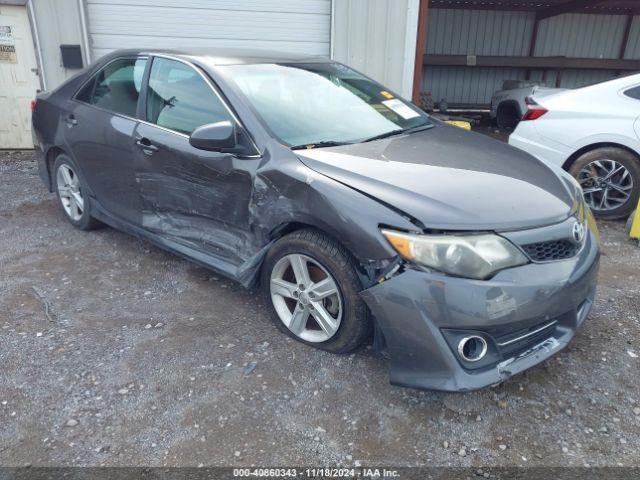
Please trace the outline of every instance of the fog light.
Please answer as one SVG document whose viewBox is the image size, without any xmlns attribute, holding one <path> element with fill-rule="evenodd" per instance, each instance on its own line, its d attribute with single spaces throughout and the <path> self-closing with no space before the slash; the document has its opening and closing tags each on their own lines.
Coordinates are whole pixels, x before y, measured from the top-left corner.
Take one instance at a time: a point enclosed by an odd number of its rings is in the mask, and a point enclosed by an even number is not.
<svg viewBox="0 0 640 480">
<path fill-rule="evenodd" d="M 487 354 L 487 341 L 481 336 L 474 335 L 462 338 L 458 344 L 458 353 L 466 362 L 475 362 L 480 360 Z"/>
</svg>

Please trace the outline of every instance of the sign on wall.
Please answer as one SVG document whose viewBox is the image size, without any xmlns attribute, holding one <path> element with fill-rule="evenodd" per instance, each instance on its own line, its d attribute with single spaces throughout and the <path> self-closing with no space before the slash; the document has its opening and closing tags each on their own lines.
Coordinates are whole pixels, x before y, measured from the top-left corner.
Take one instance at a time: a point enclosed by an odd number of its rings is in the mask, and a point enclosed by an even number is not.
<svg viewBox="0 0 640 480">
<path fill-rule="evenodd" d="M 15 40 L 13 35 L 11 26 L 0 25 L 0 61 L 12 63 L 17 63 L 17 59 L 15 47 Z"/>
</svg>

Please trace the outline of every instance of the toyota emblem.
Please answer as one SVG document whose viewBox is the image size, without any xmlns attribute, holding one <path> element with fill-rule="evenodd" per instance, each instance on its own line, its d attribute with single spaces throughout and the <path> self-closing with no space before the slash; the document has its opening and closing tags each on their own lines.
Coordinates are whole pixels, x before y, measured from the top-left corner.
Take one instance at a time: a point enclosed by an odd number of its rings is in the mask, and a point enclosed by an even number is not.
<svg viewBox="0 0 640 480">
<path fill-rule="evenodd" d="M 585 228 L 583 224 L 577 221 L 574 222 L 572 229 L 572 234 L 574 239 L 576 243 L 580 244 L 583 240 L 585 235 Z"/>
</svg>

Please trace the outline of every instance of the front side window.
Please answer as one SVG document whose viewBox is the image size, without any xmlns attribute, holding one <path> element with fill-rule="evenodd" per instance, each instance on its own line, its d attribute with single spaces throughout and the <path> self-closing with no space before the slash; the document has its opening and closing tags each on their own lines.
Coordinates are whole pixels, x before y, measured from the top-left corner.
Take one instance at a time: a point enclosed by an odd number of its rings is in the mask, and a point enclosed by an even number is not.
<svg viewBox="0 0 640 480">
<path fill-rule="evenodd" d="M 116 60 L 105 66 L 77 95 L 77 99 L 110 111 L 131 117 L 136 117 L 137 104 L 142 82 L 143 75 L 147 58 L 126 58 Z"/>
<path fill-rule="evenodd" d="M 213 90 L 193 68 L 179 61 L 156 57 L 153 61 L 149 78 L 146 113 L 147 121 L 162 127 L 188 135 L 199 126 L 226 120 L 231 120 L 231 116 Z"/>
<path fill-rule="evenodd" d="M 228 81 L 236 85 L 276 137 L 292 146 L 317 144 L 323 142 L 337 142 L 352 143 L 396 131 L 411 129 L 431 124 L 429 118 L 414 106 L 396 97 L 379 84 L 342 65 L 333 63 L 296 63 L 292 64 L 242 64 L 219 67 Z"/>
</svg>

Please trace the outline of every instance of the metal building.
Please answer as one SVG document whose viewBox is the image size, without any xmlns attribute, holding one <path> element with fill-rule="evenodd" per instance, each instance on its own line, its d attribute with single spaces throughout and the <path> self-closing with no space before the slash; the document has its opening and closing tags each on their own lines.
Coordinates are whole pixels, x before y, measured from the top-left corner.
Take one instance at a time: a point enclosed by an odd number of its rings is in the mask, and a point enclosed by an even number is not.
<svg viewBox="0 0 640 480">
<path fill-rule="evenodd" d="M 640 69 L 640 2 L 625 0 L 620 1 L 568 0 L 430 0 L 428 19 L 422 26 L 426 31 L 422 72 L 421 90 L 430 92 L 435 100 L 445 99 L 449 105 L 461 107 L 486 108 L 493 92 L 500 88 L 504 80 L 536 80 L 551 86 L 574 88 L 597 82 Z"/>
</svg>

